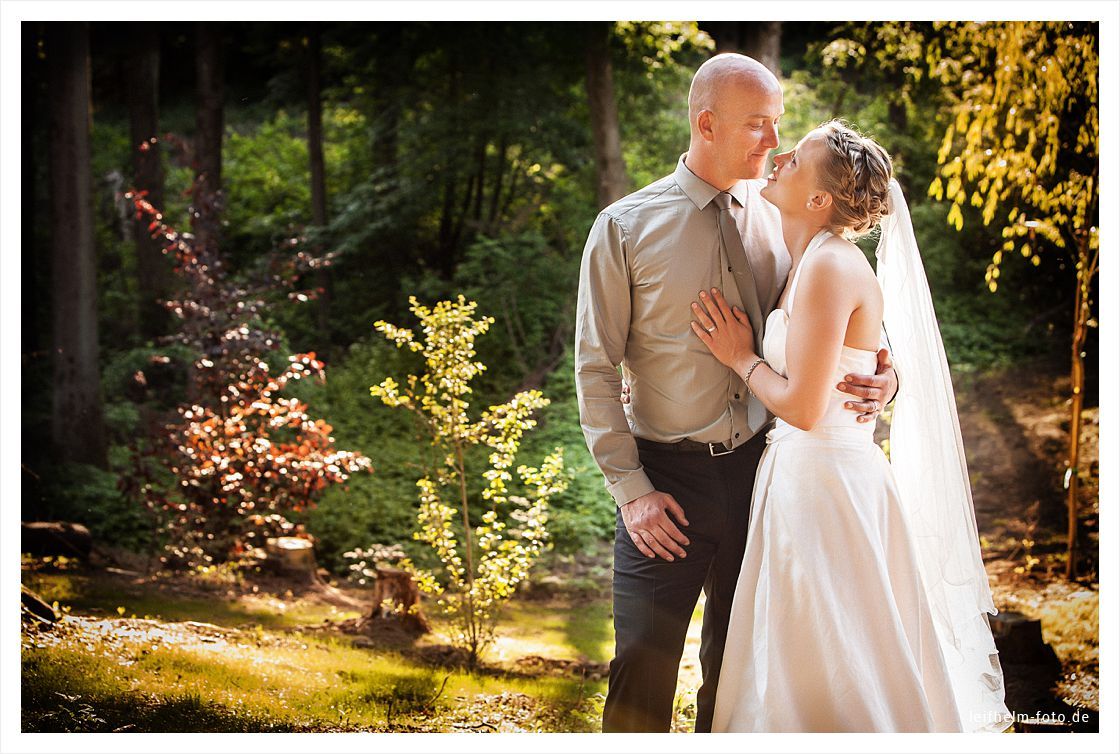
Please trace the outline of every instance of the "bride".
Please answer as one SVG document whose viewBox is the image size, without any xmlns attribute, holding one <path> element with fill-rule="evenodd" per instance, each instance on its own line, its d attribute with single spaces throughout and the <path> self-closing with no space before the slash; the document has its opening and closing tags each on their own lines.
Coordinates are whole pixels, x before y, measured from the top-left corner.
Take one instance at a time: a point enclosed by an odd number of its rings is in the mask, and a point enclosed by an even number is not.
<svg viewBox="0 0 1120 754">
<path fill-rule="evenodd" d="M 693 330 L 718 360 L 734 370 L 777 418 L 756 476 L 746 551 L 734 601 L 716 700 L 713 731 L 872 731 L 895 732 L 1004 730 L 1010 724 L 999 663 L 986 615 L 995 612 L 982 562 L 949 374 L 909 216 L 887 154 L 877 143 L 834 121 L 811 132 L 791 151 L 780 155 L 761 195 L 778 208 L 793 267 L 783 297 L 766 322 L 761 349 L 757 347 L 745 312 L 731 309 L 716 288 L 693 304 Z M 901 383 L 892 424 L 890 463 L 873 439 L 874 423 L 858 423 L 843 406 L 846 395 L 835 388 L 846 373 L 874 373 L 883 324 L 890 335 Z M 850 240 L 882 223 L 876 272 Z"/>
</svg>

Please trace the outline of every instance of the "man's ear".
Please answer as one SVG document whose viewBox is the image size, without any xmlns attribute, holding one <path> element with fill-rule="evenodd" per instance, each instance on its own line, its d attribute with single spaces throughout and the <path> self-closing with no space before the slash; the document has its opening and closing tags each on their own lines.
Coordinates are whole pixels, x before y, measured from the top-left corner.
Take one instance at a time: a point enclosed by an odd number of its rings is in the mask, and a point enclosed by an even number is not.
<svg viewBox="0 0 1120 754">
<path fill-rule="evenodd" d="M 714 118 L 714 112 L 705 109 L 701 111 L 697 117 L 697 124 L 698 130 L 702 137 L 707 141 L 713 141 L 714 135 L 712 127 Z"/>
</svg>

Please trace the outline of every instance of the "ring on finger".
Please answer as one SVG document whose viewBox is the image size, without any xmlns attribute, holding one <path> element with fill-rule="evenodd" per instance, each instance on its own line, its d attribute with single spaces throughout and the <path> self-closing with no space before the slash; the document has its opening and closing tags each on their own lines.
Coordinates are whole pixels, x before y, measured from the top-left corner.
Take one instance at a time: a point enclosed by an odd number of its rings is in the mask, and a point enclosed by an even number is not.
<svg viewBox="0 0 1120 754">
<path fill-rule="evenodd" d="M 708 333 L 710 333 L 714 332 L 717 328 L 717 327 L 713 325 L 712 327 L 705 328 Z"/>
</svg>

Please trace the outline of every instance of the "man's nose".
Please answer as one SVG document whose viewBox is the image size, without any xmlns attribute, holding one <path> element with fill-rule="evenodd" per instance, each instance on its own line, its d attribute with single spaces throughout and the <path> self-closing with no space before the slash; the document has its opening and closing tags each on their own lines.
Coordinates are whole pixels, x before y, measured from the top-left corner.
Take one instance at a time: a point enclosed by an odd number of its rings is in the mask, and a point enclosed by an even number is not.
<svg viewBox="0 0 1120 754">
<path fill-rule="evenodd" d="M 765 130 L 763 145 L 771 149 L 776 148 L 779 144 L 778 130 L 776 126 L 771 126 Z"/>
</svg>

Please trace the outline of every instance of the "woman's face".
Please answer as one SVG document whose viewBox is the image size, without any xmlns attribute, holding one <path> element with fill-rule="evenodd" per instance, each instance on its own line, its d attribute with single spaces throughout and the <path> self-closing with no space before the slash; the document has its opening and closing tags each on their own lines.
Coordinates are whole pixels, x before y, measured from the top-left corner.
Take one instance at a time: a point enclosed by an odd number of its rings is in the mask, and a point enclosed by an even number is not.
<svg viewBox="0 0 1120 754">
<path fill-rule="evenodd" d="M 818 131 L 808 133 L 791 151 L 775 155 L 774 160 L 775 166 L 761 192 L 762 196 L 776 206 L 784 214 L 798 215 L 808 212 L 807 204 L 812 196 L 821 191 L 818 179 L 818 166 L 822 163 L 827 147 L 824 142 L 824 134 Z"/>
</svg>

